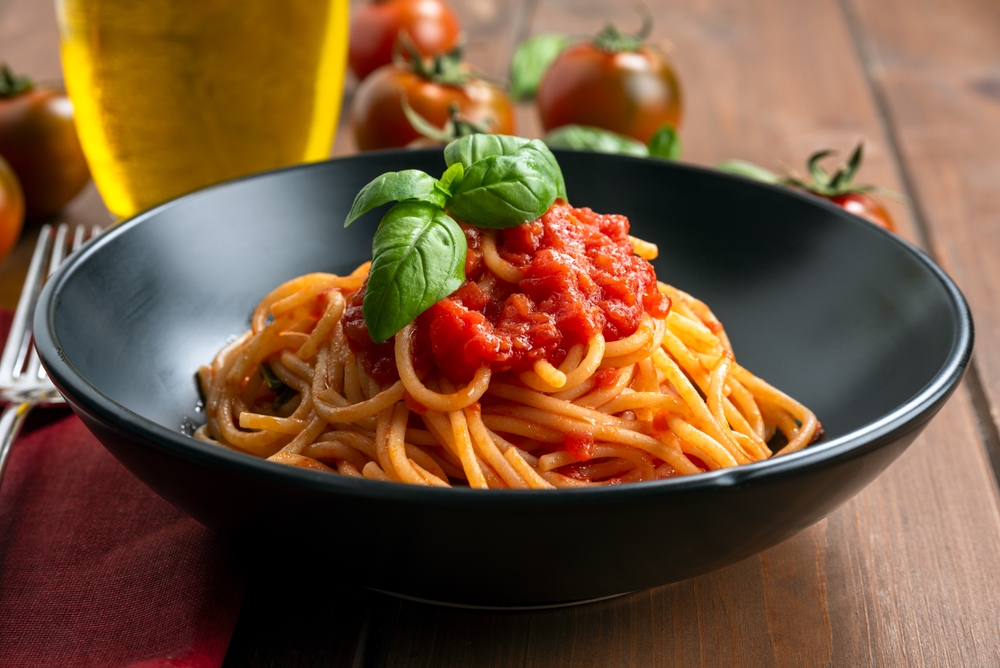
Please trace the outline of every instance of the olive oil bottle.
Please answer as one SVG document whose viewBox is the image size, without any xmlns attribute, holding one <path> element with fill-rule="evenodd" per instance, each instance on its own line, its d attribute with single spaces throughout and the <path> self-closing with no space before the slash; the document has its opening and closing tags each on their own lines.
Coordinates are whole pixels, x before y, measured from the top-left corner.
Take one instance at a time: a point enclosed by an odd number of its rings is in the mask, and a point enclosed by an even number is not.
<svg viewBox="0 0 1000 668">
<path fill-rule="evenodd" d="M 328 157 L 337 123 L 342 94 L 348 38 L 348 0 L 57 0 L 63 68 L 83 148 L 102 198 L 113 213 L 123 218 L 192 190 L 237 176 Z"/>
</svg>

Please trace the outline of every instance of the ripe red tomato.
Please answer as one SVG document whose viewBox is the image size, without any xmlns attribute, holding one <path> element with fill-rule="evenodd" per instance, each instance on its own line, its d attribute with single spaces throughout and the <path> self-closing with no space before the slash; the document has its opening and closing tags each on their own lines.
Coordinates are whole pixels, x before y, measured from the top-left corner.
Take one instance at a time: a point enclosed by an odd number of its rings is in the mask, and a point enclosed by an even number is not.
<svg viewBox="0 0 1000 668">
<path fill-rule="evenodd" d="M 380 67 L 391 63 L 394 46 L 401 31 L 405 32 L 419 53 L 424 56 L 431 56 L 451 51 L 457 46 L 460 30 L 459 20 L 450 6 L 441 0 L 376 0 L 361 5 L 352 21 L 350 29 L 349 62 L 351 69 L 359 79 L 363 79 Z"/>
<path fill-rule="evenodd" d="M 14 169 L 23 190 L 27 218 L 40 218 L 52 215 L 62 209 L 90 181 L 90 174 L 74 127 L 72 103 L 61 90 L 48 87 L 35 87 L 27 79 L 15 78 L 4 65 L 0 70 L 0 153 Z"/>
<path fill-rule="evenodd" d="M 0 262 L 2 262 L 15 246 L 19 238 L 23 223 L 24 215 L 24 201 L 22 191 L 14 172 L 6 161 L 0 156 Z"/>
<path fill-rule="evenodd" d="M 663 54 L 652 46 L 642 44 L 646 29 L 634 37 L 623 36 L 610 26 L 593 41 L 577 44 L 562 51 L 546 72 L 539 85 L 536 98 L 543 126 L 548 131 L 560 126 L 572 124 L 598 127 L 632 137 L 644 143 L 663 125 L 679 126 L 682 114 L 681 91 L 677 75 Z"/>
<path fill-rule="evenodd" d="M 846 210 L 888 230 L 895 232 L 896 228 L 890 215 L 881 203 L 871 195 L 864 192 L 850 192 L 828 198 Z"/>
<path fill-rule="evenodd" d="M 493 84 L 469 75 L 463 82 L 452 84 L 439 83 L 428 77 L 395 65 L 388 65 L 379 69 L 359 86 L 352 105 L 352 125 L 358 148 L 364 150 L 403 147 L 423 136 L 412 127 L 403 110 L 403 96 L 414 111 L 436 127 L 443 127 L 450 117 L 450 105 L 456 104 L 460 113 L 471 122 L 487 126 L 493 134 L 515 134 L 514 107 L 505 92 Z"/>
</svg>

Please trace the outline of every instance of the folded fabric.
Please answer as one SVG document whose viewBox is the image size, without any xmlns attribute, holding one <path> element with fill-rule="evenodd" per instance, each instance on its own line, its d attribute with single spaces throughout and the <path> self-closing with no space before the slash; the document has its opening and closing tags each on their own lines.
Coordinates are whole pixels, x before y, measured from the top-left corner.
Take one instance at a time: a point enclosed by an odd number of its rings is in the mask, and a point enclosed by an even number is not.
<svg viewBox="0 0 1000 668">
<path fill-rule="evenodd" d="M 38 414 L 13 447 L 5 477 L 0 486 L 0 667 L 53 666 L 217 667 L 222 664 L 243 597 L 242 583 L 232 566 L 227 542 L 162 500 L 117 462 L 72 414 L 63 409 L 36 409 Z M 0 313 L 0 334 L 6 334 L 10 313 Z"/>
</svg>

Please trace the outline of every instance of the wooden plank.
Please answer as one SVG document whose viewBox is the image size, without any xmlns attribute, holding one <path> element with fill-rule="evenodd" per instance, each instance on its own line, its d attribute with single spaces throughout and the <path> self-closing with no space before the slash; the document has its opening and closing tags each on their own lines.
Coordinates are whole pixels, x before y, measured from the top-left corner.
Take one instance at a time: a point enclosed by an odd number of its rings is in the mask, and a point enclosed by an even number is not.
<svg viewBox="0 0 1000 668">
<path fill-rule="evenodd" d="M 431 641 L 435 665 L 446 666 L 797 665 L 996 665 L 1000 660 L 995 610 L 1000 602 L 1000 511 L 967 392 L 962 390 L 900 461 L 863 492 L 828 519 L 767 552 L 707 576 L 604 603 L 561 610 L 510 614 L 502 626 L 491 613 L 439 610 L 408 603 L 399 604 L 390 639 L 378 638 L 377 666 L 421 665 L 411 648 Z M 686 85 L 688 115 L 683 134 L 689 160 L 710 164 L 729 157 L 799 165 L 811 151 L 827 146 L 849 147 L 861 136 L 870 142 L 864 179 L 900 190 L 890 141 L 840 5 L 836 1 L 798 3 L 793 0 L 717 1 L 691 4 L 669 1 L 650 3 L 661 31 L 675 43 L 675 58 Z M 634 24 L 628 10 L 604 1 L 542 0 L 535 15 L 531 31 L 593 32 L 608 18 Z M 892 206 L 905 236 L 917 241 L 922 237 L 905 206 Z M 522 115 L 532 123 L 531 107 L 522 107 Z"/>
<path fill-rule="evenodd" d="M 1000 249 L 1000 132 L 1000 32 L 1000 4 L 986 0 L 960 0 L 943 4 L 928 1 L 867 3 L 851 1 L 844 4 L 855 28 L 875 88 L 893 128 L 906 175 L 915 191 L 914 203 L 927 229 L 934 254 L 955 279 L 971 304 L 981 338 L 975 354 L 975 391 L 982 394 L 982 418 L 992 451 L 994 469 L 1000 475 L 1000 441 L 994 426 L 1000 413 L 1000 349 L 991 343 L 1000 323 L 1000 264 L 997 260 Z"/>
</svg>

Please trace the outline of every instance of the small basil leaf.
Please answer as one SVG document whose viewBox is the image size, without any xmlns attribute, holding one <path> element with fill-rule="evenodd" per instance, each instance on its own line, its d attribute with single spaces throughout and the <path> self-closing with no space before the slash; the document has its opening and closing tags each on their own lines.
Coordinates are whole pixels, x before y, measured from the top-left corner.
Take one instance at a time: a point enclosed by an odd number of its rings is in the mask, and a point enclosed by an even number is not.
<svg viewBox="0 0 1000 668">
<path fill-rule="evenodd" d="M 449 212 L 467 223 L 482 227 L 497 228 L 512 227 L 537 218 L 546 212 L 557 197 L 557 188 L 542 157 L 536 151 L 526 150 L 503 156 L 490 156 L 474 163 L 466 172 L 463 181 L 454 191 L 448 205 Z"/>
<path fill-rule="evenodd" d="M 450 197 L 451 191 L 464 179 L 464 168 L 461 163 L 457 163 L 450 166 L 443 174 L 440 180 L 440 186 Z"/>
<path fill-rule="evenodd" d="M 269 390 L 277 393 L 287 387 L 284 382 L 277 377 L 266 362 L 262 362 L 259 367 L 264 380 Z"/>
<path fill-rule="evenodd" d="M 359 192 L 345 221 L 344 227 L 348 226 L 358 218 L 372 209 L 390 202 L 412 199 L 429 203 L 443 209 L 447 194 L 440 192 L 438 180 L 419 170 L 405 170 L 398 172 L 391 172 L 383 174 L 369 183 Z"/>
<path fill-rule="evenodd" d="M 777 175 L 770 171 L 747 161 L 739 160 L 730 160 L 722 163 L 718 164 L 716 168 L 722 171 L 767 183 L 778 184 L 781 180 Z"/>
<path fill-rule="evenodd" d="M 434 205 L 416 201 L 406 201 L 394 205 L 385 216 L 373 240 L 373 256 L 362 311 L 370 336 L 375 343 L 381 343 L 390 338 L 432 305 L 455 291 L 465 280 L 464 270 L 467 247 L 465 235 L 455 221 Z"/>
<path fill-rule="evenodd" d="M 670 160 L 677 160 L 681 157 L 682 145 L 679 135 L 673 127 L 668 125 L 664 125 L 653 134 L 648 143 L 649 156 L 653 157 L 657 157 Z"/>
<path fill-rule="evenodd" d="M 298 394 L 295 389 L 287 385 L 276 376 L 273 371 L 267 363 L 261 363 L 259 368 L 266 384 L 270 391 L 275 392 L 276 396 L 272 402 L 272 408 L 275 412 Z"/>
<path fill-rule="evenodd" d="M 597 127 L 576 125 L 567 125 L 556 129 L 546 135 L 544 141 L 550 147 L 645 157 L 649 156 L 649 151 L 646 146 L 633 138 Z"/>
<path fill-rule="evenodd" d="M 510 75 L 511 83 L 510 95 L 515 101 L 534 97 L 542 78 L 549 67 L 556 58 L 572 41 L 564 35 L 549 33 L 534 36 L 521 42 L 517 48 L 512 59 Z"/>
</svg>

